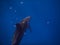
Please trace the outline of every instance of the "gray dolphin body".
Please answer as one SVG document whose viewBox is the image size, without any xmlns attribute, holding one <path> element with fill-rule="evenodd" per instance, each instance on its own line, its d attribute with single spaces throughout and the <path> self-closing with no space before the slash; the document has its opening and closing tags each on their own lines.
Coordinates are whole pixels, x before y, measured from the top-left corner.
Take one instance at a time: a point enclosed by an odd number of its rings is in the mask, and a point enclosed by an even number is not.
<svg viewBox="0 0 60 45">
<path fill-rule="evenodd" d="M 13 37 L 12 44 L 13 45 L 19 45 L 20 44 L 22 39 L 24 35 L 24 32 L 26 32 L 26 29 L 29 28 L 31 32 L 31 30 L 30 25 L 28 23 L 30 19 L 30 17 L 26 17 L 28 18 L 23 19 L 21 22 L 16 24 L 16 30 Z"/>
</svg>

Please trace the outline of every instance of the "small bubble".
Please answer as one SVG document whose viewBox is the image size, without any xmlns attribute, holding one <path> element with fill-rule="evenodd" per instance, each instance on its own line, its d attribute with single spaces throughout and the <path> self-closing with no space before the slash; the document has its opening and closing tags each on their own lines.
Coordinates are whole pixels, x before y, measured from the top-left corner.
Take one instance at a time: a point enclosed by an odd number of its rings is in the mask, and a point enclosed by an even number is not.
<svg viewBox="0 0 60 45">
<path fill-rule="evenodd" d="M 16 27 L 16 25 L 13 25 L 13 27 Z"/>
<path fill-rule="evenodd" d="M 16 12 L 16 11 L 17 10 L 13 11 Z"/>
<path fill-rule="evenodd" d="M 9 9 L 12 9 L 12 7 L 9 7 Z"/>
<path fill-rule="evenodd" d="M 20 4 L 23 4 L 25 2 L 21 1 Z"/>
<path fill-rule="evenodd" d="M 47 20 L 47 24 L 50 24 L 49 20 L 48 22 Z"/>
</svg>

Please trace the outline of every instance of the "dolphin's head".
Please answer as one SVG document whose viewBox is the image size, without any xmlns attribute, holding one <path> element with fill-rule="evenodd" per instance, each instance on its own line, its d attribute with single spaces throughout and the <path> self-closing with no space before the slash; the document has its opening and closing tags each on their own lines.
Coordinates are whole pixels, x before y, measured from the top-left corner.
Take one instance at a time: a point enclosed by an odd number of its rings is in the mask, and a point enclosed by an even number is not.
<svg viewBox="0 0 60 45">
<path fill-rule="evenodd" d="M 31 16 L 28 16 L 24 18 L 20 23 L 25 23 L 25 22 L 29 23 L 31 18 Z"/>
<path fill-rule="evenodd" d="M 31 18 L 31 16 L 27 16 L 24 20 L 27 22 L 29 22 Z"/>
<path fill-rule="evenodd" d="M 32 16 L 28 16 L 28 18 L 27 16 L 25 20 L 28 22 L 30 21 L 31 17 Z"/>
</svg>

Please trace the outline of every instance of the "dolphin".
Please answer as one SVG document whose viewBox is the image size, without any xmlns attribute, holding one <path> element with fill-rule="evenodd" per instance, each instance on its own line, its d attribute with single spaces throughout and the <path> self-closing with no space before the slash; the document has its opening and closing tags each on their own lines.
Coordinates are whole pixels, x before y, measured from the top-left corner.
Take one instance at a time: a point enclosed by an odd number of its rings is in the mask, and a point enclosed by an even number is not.
<svg viewBox="0 0 60 45">
<path fill-rule="evenodd" d="M 24 31 L 25 33 L 27 28 L 30 29 L 30 33 L 31 31 L 30 20 L 31 16 L 27 16 L 29 17 L 25 17 L 25 18 L 21 20 L 22 21 L 16 24 L 16 28 L 15 32 L 13 36 L 12 45 L 19 45 L 20 44 L 22 39 L 24 35 Z"/>
</svg>

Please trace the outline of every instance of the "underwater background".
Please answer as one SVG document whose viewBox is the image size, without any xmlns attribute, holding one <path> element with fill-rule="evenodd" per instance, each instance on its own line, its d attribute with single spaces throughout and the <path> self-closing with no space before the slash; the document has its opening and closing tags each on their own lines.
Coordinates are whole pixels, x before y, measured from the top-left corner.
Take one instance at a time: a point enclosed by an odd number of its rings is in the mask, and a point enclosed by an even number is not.
<svg viewBox="0 0 60 45">
<path fill-rule="evenodd" d="M 32 31 L 31 33 L 28 28 L 27 30 L 28 31 L 24 33 L 24 36 L 21 41 L 21 45 L 60 45 L 60 0 L 0 0 L 0 45 L 11 45 L 12 41 L 12 38 L 14 34 L 14 32 L 16 28 L 15 24 L 20 22 L 21 20 L 27 16 L 31 16 L 32 17 L 31 20 L 30 24 L 31 24 Z"/>
</svg>

